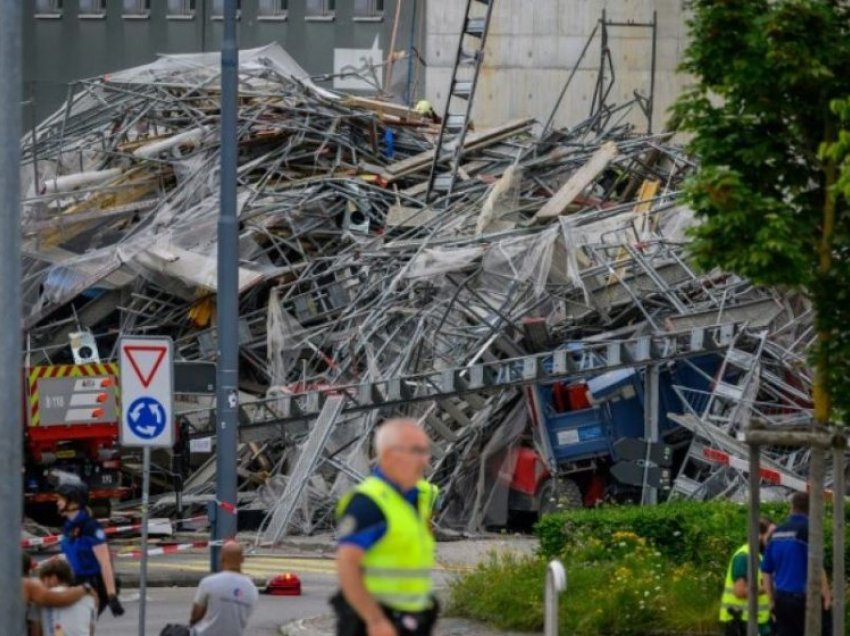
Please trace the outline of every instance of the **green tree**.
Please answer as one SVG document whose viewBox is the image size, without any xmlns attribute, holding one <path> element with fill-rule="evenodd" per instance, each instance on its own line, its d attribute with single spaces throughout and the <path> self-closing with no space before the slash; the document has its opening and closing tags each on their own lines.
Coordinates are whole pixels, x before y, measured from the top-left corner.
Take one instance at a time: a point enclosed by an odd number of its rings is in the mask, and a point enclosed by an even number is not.
<svg viewBox="0 0 850 636">
<path fill-rule="evenodd" d="M 703 224 L 694 231 L 693 253 L 700 265 L 731 270 L 764 285 L 778 285 L 802 291 L 812 300 L 820 344 L 816 353 L 815 408 L 817 421 L 826 422 L 850 411 L 850 336 L 850 219 L 847 202 L 850 195 L 850 177 L 839 178 L 839 170 L 846 166 L 848 143 L 842 133 L 842 111 L 834 103 L 850 94 L 850 9 L 837 0 L 692 0 L 691 39 L 682 68 L 697 80 L 674 107 L 681 129 L 694 133 L 690 148 L 702 166 L 688 187 L 688 200 Z"/>
<path fill-rule="evenodd" d="M 850 411 L 850 241 L 850 137 L 846 128 L 850 115 L 850 9 L 843 0 L 691 0 L 690 40 L 683 67 L 697 82 L 673 107 L 681 129 L 694 133 L 690 146 L 701 167 L 687 189 L 687 199 L 702 223 L 694 232 L 693 255 L 704 267 L 719 267 L 742 275 L 756 282 L 801 291 L 811 300 L 818 340 L 814 356 L 813 396 L 815 421 L 822 424 L 843 420 Z M 822 545 L 816 545 L 820 528 L 817 512 L 821 497 L 813 497 L 811 549 L 819 564 Z M 811 473 L 822 474 L 823 452 L 814 452 Z"/>
</svg>

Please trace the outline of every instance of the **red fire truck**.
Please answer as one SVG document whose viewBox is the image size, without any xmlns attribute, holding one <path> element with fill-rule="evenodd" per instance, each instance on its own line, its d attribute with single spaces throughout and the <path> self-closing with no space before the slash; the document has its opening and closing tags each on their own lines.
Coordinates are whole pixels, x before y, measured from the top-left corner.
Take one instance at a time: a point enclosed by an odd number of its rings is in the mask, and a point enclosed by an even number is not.
<svg viewBox="0 0 850 636">
<path fill-rule="evenodd" d="M 77 474 L 89 485 L 92 503 L 100 515 L 108 511 L 110 502 L 125 496 L 130 492 L 121 483 L 121 462 L 118 445 L 119 427 L 118 365 L 114 363 L 89 362 L 83 364 L 36 366 L 27 369 L 24 384 L 26 420 L 25 437 L 25 468 L 24 481 L 27 512 L 37 517 L 51 512 L 55 482 L 51 477 L 56 470 Z"/>
</svg>

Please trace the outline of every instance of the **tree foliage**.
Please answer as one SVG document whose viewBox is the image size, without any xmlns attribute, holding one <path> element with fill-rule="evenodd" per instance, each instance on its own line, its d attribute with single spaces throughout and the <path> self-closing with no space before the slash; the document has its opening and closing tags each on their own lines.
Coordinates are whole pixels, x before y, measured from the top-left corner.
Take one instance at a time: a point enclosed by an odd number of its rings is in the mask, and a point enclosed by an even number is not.
<svg viewBox="0 0 850 636">
<path fill-rule="evenodd" d="M 850 296 L 850 100 L 850 7 L 841 0 L 691 0 L 690 42 L 682 69 L 694 77 L 696 83 L 673 107 L 681 129 L 694 133 L 690 146 L 701 167 L 688 186 L 687 197 L 702 224 L 694 231 L 693 253 L 699 265 L 733 271 L 761 284 L 786 286 L 803 292 L 812 300 L 820 344 L 815 356 L 817 371 L 815 399 L 821 386 L 827 415 L 850 412 Z"/>
</svg>

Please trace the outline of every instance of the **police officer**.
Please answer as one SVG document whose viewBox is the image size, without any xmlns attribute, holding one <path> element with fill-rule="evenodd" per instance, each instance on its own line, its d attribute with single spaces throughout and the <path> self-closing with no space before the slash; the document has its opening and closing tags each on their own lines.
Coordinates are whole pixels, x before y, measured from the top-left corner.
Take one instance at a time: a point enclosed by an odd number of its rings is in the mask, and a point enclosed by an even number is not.
<svg viewBox="0 0 850 636">
<path fill-rule="evenodd" d="M 720 621 L 724 626 L 724 636 L 746 636 L 748 617 L 748 590 L 749 544 L 745 543 L 734 552 L 728 566 L 720 608 Z M 770 618 L 770 602 L 763 584 L 761 571 L 757 575 L 759 593 L 758 598 L 758 623 L 760 636 L 770 636 L 772 629 Z M 759 536 L 760 554 L 763 554 L 769 535 L 776 528 L 769 519 L 762 518 L 759 522 Z"/>
<path fill-rule="evenodd" d="M 338 525 L 337 567 L 341 591 L 330 601 L 338 616 L 337 636 L 429 636 L 436 621 L 438 608 L 432 594 L 431 571 L 434 565 L 435 543 L 431 527 L 431 520 L 438 490 L 422 478 L 430 459 L 430 440 L 415 420 L 397 419 L 386 422 L 376 431 L 375 442 L 378 465 L 375 471 L 342 499 L 337 507 Z"/>
<path fill-rule="evenodd" d="M 122 615 L 124 610 L 117 596 L 116 583 L 104 531 L 88 510 L 88 488 L 80 481 L 67 481 L 57 486 L 57 509 L 65 519 L 61 544 L 63 552 L 73 571 L 78 584 L 89 583 L 98 595 L 98 616 L 102 613 L 108 605 L 114 617 Z"/>
<path fill-rule="evenodd" d="M 804 633 L 807 583 L 809 497 L 807 493 L 797 492 L 791 497 L 791 514 L 787 520 L 776 528 L 767 545 L 761 565 L 765 583 L 776 622 L 777 634 L 781 636 L 798 636 Z M 831 635 L 831 594 L 825 572 L 821 570 L 821 588 L 823 612 L 822 633 Z"/>
</svg>

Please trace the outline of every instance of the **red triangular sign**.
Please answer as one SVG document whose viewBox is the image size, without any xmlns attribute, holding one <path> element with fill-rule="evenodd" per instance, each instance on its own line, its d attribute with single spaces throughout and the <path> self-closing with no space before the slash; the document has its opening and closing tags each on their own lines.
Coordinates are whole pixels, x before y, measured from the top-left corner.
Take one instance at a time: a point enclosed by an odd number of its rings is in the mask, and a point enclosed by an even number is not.
<svg viewBox="0 0 850 636">
<path fill-rule="evenodd" d="M 163 346 L 128 345 L 124 347 L 124 351 L 134 370 L 136 375 L 144 388 L 148 388 L 165 356 L 167 348 Z"/>
</svg>

